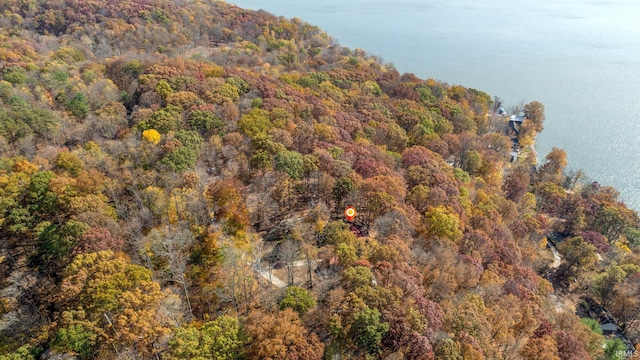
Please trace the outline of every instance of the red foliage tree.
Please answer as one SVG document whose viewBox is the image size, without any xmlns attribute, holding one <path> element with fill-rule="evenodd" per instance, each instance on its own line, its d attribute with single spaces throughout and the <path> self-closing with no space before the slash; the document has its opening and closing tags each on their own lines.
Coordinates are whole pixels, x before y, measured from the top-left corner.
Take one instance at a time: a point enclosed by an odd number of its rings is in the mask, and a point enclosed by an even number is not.
<svg viewBox="0 0 640 360">
<path fill-rule="evenodd" d="M 502 187 L 506 198 L 515 202 L 519 204 L 527 191 L 527 184 L 522 177 L 517 175 L 515 172 L 507 176 Z"/>
<path fill-rule="evenodd" d="M 537 338 L 541 338 L 545 336 L 553 334 L 552 333 L 552 325 L 550 321 L 544 318 L 538 327 L 534 332 L 533 336 Z"/>
<path fill-rule="evenodd" d="M 88 253 L 106 250 L 111 250 L 115 252 L 123 250 L 125 245 L 123 239 L 112 236 L 111 232 L 107 228 L 101 227 L 93 227 L 86 231 L 76 243 L 73 250 L 73 254 L 75 255 L 83 253 Z"/>
<path fill-rule="evenodd" d="M 563 360 L 581 360 L 590 358 L 588 354 L 582 345 L 574 335 L 568 332 L 562 331 L 558 331 L 554 333 L 554 337 L 557 343 L 558 352 L 558 356 Z"/>
<path fill-rule="evenodd" d="M 410 340 L 408 345 L 409 349 L 405 355 L 407 360 L 433 360 L 435 357 L 432 346 L 428 338 L 419 334 L 414 332 L 411 336 Z"/>
<path fill-rule="evenodd" d="M 580 235 L 585 241 L 593 245 L 599 253 L 603 254 L 608 253 L 611 249 L 611 245 L 607 241 L 607 240 L 603 235 L 598 232 L 592 231 L 583 231 Z"/>
<path fill-rule="evenodd" d="M 415 165 L 422 166 L 432 164 L 438 156 L 430 150 L 424 147 L 420 146 L 413 146 L 406 149 L 402 154 L 402 158 L 401 160 L 404 167 L 407 168 L 410 166 Z"/>
<path fill-rule="evenodd" d="M 360 159 L 355 162 L 352 168 L 364 178 L 368 178 L 380 174 L 386 167 L 384 164 L 377 160 L 372 158 L 363 158 L 365 159 Z"/>
</svg>

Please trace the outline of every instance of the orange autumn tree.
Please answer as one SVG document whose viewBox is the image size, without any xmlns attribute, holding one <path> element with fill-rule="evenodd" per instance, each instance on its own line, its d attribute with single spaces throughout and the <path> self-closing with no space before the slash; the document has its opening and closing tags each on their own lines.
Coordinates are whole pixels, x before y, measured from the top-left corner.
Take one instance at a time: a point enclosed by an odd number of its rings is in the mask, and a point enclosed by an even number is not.
<svg viewBox="0 0 640 360">
<path fill-rule="evenodd" d="M 278 360 L 319 360 L 323 358 L 324 345 L 319 340 L 316 334 L 310 333 L 301 323 L 296 313 L 291 308 L 286 308 L 285 310 L 274 313 L 267 313 L 260 311 L 256 311 L 250 314 L 246 322 L 246 330 L 253 340 L 246 351 L 249 358 L 256 358 Z"/>
<path fill-rule="evenodd" d="M 212 213 L 214 219 L 223 223 L 225 231 L 230 234 L 235 234 L 247 226 L 249 221 L 248 216 L 248 212 L 245 206 L 243 195 L 243 186 L 236 178 L 229 178 L 211 184 L 205 192 L 205 196 L 214 209 Z"/>
<path fill-rule="evenodd" d="M 94 353 L 108 354 L 114 351 L 129 349 L 141 355 L 155 353 L 155 345 L 162 336 L 169 332 L 166 322 L 159 310 L 159 306 L 165 296 L 157 283 L 152 280 L 150 271 L 138 265 L 134 265 L 124 256 L 108 251 L 102 251 L 97 253 L 81 254 L 64 270 L 64 277 L 60 286 L 60 294 L 55 304 L 62 309 L 66 309 L 62 313 L 65 320 L 60 323 L 67 325 L 58 329 L 58 334 L 70 328 L 81 326 L 85 331 L 98 339 L 95 343 Z M 73 344 L 62 344 L 58 347 L 73 351 Z M 82 313 L 81 317 L 71 315 Z"/>
</svg>

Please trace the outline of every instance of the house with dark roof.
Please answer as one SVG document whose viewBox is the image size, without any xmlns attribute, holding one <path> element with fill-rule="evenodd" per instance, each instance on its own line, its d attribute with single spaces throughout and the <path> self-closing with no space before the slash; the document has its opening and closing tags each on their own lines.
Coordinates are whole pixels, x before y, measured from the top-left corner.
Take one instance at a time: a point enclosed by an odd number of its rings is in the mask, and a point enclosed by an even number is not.
<svg viewBox="0 0 640 360">
<path fill-rule="evenodd" d="M 606 324 L 601 324 L 601 328 L 604 336 L 605 336 L 616 333 L 618 331 L 618 327 L 616 324 L 612 323 L 604 323 Z"/>
</svg>

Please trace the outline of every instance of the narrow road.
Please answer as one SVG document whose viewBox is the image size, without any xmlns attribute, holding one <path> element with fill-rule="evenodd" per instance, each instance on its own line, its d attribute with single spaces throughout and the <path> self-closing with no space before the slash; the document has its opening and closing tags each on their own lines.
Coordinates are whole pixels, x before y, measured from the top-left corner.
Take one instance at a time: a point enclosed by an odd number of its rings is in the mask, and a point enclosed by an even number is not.
<svg viewBox="0 0 640 360">
<path fill-rule="evenodd" d="M 264 270 L 258 269 L 254 266 L 252 266 L 252 269 L 268 281 L 273 285 L 279 288 L 283 288 L 287 286 L 286 283 L 281 280 L 275 276 L 271 275 L 268 271 Z"/>
<path fill-rule="evenodd" d="M 549 241 L 548 240 L 548 244 L 553 254 L 554 259 L 551 265 L 549 266 L 553 269 L 557 269 L 561 264 L 561 257 L 558 251 L 554 245 Z"/>
<path fill-rule="evenodd" d="M 550 297 L 555 306 L 556 312 L 560 313 L 570 310 L 566 304 L 560 296 L 554 293 L 550 295 Z M 553 256 L 553 261 L 550 266 L 551 269 L 556 269 L 560 267 L 561 263 L 561 257 L 556 247 L 551 241 L 547 240 L 549 247 L 552 252 Z M 552 277 L 546 277 L 551 281 L 552 281 Z"/>
<path fill-rule="evenodd" d="M 307 260 L 297 260 L 299 261 L 294 261 L 293 264 L 294 267 L 300 267 L 307 266 Z M 311 266 L 315 266 L 316 263 L 320 261 L 321 260 L 311 260 Z"/>
<path fill-rule="evenodd" d="M 247 263 L 253 270 L 255 272 L 271 283 L 273 285 L 279 288 L 284 288 L 287 286 L 285 282 L 280 279 L 266 270 L 260 269 L 254 264 L 247 262 Z M 307 260 L 299 260 L 292 263 L 293 267 L 299 267 L 308 266 Z M 316 266 L 314 265 L 321 260 L 311 260 L 311 266 Z"/>
</svg>

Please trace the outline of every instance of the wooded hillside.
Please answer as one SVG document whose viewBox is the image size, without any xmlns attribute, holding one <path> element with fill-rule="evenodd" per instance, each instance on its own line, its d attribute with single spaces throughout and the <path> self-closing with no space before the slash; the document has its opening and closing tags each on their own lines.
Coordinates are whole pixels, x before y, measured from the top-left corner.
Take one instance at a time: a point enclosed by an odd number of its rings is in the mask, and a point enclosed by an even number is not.
<svg viewBox="0 0 640 360">
<path fill-rule="evenodd" d="M 530 147 L 543 126 L 544 106 L 535 100 L 512 109 L 525 118 L 516 131 L 498 111 L 502 103 L 484 92 L 400 72 L 364 51 L 344 48 L 318 28 L 299 20 L 241 9 L 221 1 L 141 0 L 2 0 L 0 8 L 0 359 L 532 359 L 616 359 L 630 349 L 618 338 L 604 339 L 599 322 L 577 316 L 586 303 L 604 306 L 633 344 L 640 332 L 640 220 L 619 200 L 617 191 L 587 179 L 582 172 L 565 173 L 567 153 L 555 148 L 539 166 Z M 563 261 L 556 268 L 546 240 L 553 232 Z M 351 223 L 342 215 L 346 206 L 354 206 L 358 213 Z M 514 138 L 521 154 L 510 163 Z"/>
</svg>

